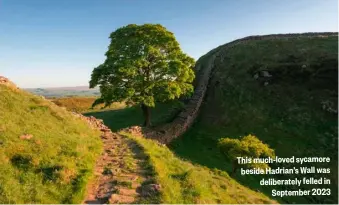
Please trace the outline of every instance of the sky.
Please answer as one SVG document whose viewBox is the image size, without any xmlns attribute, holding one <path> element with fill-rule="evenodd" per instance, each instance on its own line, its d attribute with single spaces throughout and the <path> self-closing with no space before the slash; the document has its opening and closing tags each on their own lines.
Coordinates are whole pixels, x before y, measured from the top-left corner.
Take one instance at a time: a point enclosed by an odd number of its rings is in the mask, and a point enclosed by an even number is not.
<svg viewBox="0 0 339 205">
<path fill-rule="evenodd" d="M 6 76 L 20 87 L 26 88 L 79 86 L 88 85 L 93 68 L 102 63 L 105 59 L 104 55 L 109 44 L 109 34 L 118 28 L 130 24 L 160 23 L 174 33 L 183 51 L 196 59 L 218 46 L 236 39 L 252 35 L 309 32 L 333 32 L 338 31 L 338 0 L 332 0 L 192 0 L 0 0 L 0 75 Z"/>
</svg>

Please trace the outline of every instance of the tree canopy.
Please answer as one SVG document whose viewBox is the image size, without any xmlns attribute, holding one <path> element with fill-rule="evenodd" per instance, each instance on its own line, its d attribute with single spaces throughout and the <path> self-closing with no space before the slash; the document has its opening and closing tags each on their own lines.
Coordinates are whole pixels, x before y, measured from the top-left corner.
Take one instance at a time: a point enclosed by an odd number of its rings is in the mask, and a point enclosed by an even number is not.
<svg viewBox="0 0 339 205">
<path fill-rule="evenodd" d="M 121 101 L 128 103 L 140 104 L 147 108 L 154 107 L 156 102 L 163 102 L 169 100 L 178 98 L 183 95 L 193 93 L 193 87 L 192 83 L 195 78 L 193 68 L 195 63 L 194 59 L 185 54 L 181 49 L 173 33 L 169 32 L 166 28 L 158 24 L 149 24 L 139 25 L 132 24 L 122 27 L 111 33 L 110 37 L 111 41 L 106 56 L 106 61 L 94 69 L 91 76 L 90 85 L 91 89 L 99 85 L 101 96 L 95 103 L 105 103 L 107 106 L 114 102 Z"/>
</svg>

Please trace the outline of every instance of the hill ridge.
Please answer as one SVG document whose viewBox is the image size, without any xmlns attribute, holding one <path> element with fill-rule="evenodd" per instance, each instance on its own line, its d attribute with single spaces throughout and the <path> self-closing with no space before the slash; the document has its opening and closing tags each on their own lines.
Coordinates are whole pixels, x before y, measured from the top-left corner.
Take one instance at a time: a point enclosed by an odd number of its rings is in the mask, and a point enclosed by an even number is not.
<svg viewBox="0 0 339 205">
<path fill-rule="evenodd" d="M 40 96 L 34 95 L 19 88 L 6 77 L 0 76 L 0 162 L 1 166 L 0 171 L 0 203 L 22 204 L 27 203 L 79 203 L 84 193 L 84 185 L 93 175 L 92 170 L 96 158 L 102 147 L 99 137 L 100 133 L 96 130 L 90 128 L 86 123 L 75 117 L 69 112 Z"/>
<path fill-rule="evenodd" d="M 17 84 L 15 84 L 7 78 L 3 76 L 0 76 L 0 84 L 2 84 L 8 87 L 14 88 L 17 89 L 19 88 L 15 85 Z"/>
<path fill-rule="evenodd" d="M 187 129 L 189 129 L 198 115 L 199 110 L 205 96 L 206 92 L 208 88 L 210 78 L 213 73 L 213 69 L 215 66 L 215 61 L 218 57 L 222 63 L 225 52 L 229 49 L 241 43 L 245 43 L 249 41 L 258 40 L 266 40 L 286 38 L 313 37 L 324 38 L 332 36 L 338 36 L 338 32 L 308 32 L 306 33 L 296 33 L 280 34 L 258 35 L 253 35 L 238 39 L 222 45 L 212 50 L 201 57 L 198 60 L 195 67 L 195 71 L 197 75 L 195 82 L 195 90 L 193 95 L 183 109 L 172 122 L 166 124 L 158 127 L 151 131 L 147 131 L 144 133 L 147 138 L 155 139 L 164 144 L 168 144 L 174 139 L 186 132 Z M 220 52 L 220 48 L 224 48 L 222 52 Z"/>
</svg>

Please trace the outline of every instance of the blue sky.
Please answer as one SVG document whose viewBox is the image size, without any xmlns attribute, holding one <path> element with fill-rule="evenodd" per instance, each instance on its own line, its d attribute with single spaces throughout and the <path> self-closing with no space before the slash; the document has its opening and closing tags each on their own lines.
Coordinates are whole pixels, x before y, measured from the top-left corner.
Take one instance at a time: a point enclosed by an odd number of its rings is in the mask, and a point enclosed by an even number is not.
<svg viewBox="0 0 339 205">
<path fill-rule="evenodd" d="M 160 23 L 174 33 L 183 50 L 196 59 L 210 50 L 220 45 L 236 39 L 251 35 L 282 33 L 338 31 L 338 0 L 212 0 L 73 0 L 0 0 L 0 74 L 9 78 L 21 87 L 50 87 L 87 85 L 93 68 L 104 61 L 105 53 L 109 44 L 109 34 L 118 28 L 127 24 Z"/>
</svg>

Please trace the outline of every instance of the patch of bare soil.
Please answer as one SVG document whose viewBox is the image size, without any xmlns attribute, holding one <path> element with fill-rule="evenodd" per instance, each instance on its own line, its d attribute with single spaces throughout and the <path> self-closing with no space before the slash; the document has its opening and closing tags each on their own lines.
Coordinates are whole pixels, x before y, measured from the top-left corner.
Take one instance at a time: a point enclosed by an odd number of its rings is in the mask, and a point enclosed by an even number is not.
<svg viewBox="0 0 339 205">
<path fill-rule="evenodd" d="M 154 198 L 154 196 L 158 194 L 159 189 L 156 188 L 160 185 L 152 184 L 152 171 L 146 168 L 147 166 L 147 158 L 139 146 L 135 142 L 116 133 L 112 133 L 109 129 L 103 129 L 102 139 L 104 144 L 104 151 L 96 163 L 95 172 L 96 177 L 95 178 L 88 187 L 88 191 L 85 199 L 83 203 L 86 204 L 116 204 L 120 203 L 125 204 L 137 203 L 143 201 L 149 201 L 148 198 Z"/>
</svg>

